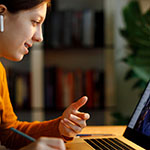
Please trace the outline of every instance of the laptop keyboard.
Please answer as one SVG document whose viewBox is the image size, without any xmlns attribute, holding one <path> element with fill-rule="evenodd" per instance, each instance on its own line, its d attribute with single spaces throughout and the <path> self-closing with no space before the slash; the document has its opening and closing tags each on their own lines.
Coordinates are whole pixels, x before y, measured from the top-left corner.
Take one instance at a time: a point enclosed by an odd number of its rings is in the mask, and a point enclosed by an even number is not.
<svg viewBox="0 0 150 150">
<path fill-rule="evenodd" d="M 123 142 L 116 138 L 104 138 L 100 139 L 83 139 L 96 150 L 135 150 L 135 149 Z"/>
</svg>

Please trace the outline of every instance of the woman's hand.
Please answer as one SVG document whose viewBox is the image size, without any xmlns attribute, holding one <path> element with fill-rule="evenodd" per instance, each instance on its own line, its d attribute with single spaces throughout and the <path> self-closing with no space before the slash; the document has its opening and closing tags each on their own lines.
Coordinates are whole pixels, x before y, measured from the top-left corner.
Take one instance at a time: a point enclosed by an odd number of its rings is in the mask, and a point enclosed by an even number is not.
<svg viewBox="0 0 150 150">
<path fill-rule="evenodd" d="M 62 118 L 59 125 L 59 131 L 62 136 L 71 137 L 73 137 L 80 132 L 81 132 L 81 131 L 85 126 L 86 128 L 86 120 L 90 118 L 90 115 L 87 113 L 80 112 L 78 111 L 80 107 L 82 107 L 86 103 L 88 98 L 85 96 L 84 96 L 78 100 L 78 101 L 71 104 L 64 112 L 62 116 Z"/>
<path fill-rule="evenodd" d="M 36 142 L 32 142 L 32 143 L 20 149 L 21 150 L 63 150 L 67 149 L 65 147 L 65 145 L 62 139 L 54 138 L 43 137 L 39 138 Z"/>
</svg>

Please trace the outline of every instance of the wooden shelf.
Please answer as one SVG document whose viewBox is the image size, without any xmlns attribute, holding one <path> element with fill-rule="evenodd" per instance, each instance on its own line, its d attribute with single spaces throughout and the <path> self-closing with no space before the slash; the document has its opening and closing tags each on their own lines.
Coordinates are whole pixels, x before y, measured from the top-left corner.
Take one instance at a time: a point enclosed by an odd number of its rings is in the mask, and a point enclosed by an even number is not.
<svg viewBox="0 0 150 150">
<path fill-rule="evenodd" d="M 70 69 L 76 69 L 80 68 L 84 70 L 89 69 L 103 70 L 104 62 L 104 50 L 100 50 L 96 48 L 94 49 L 77 49 L 79 50 L 73 49 L 69 49 L 55 50 L 45 51 L 44 54 L 44 60 L 45 66 L 59 66 L 63 68 Z"/>
<path fill-rule="evenodd" d="M 45 51 L 46 52 L 49 51 L 47 52 L 52 51 L 102 51 L 106 48 L 98 47 L 59 47 L 57 48 L 45 48 L 44 52 Z"/>
</svg>

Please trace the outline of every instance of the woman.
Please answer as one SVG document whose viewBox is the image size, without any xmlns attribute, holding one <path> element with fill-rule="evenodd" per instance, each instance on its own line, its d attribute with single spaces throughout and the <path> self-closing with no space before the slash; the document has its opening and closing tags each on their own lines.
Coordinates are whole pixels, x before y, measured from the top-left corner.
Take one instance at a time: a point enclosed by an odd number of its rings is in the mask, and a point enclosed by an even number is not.
<svg viewBox="0 0 150 150">
<path fill-rule="evenodd" d="M 12 106 L 10 101 L 8 89 L 7 85 L 5 69 L 0 62 L 0 139 L 1 143 L 7 147 L 15 149 L 21 148 L 23 150 L 32 150 L 61 149 L 65 149 L 64 143 L 62 140 L 66 141 L 70 140 L 86 126 L 86 120 L 89 119 L 89 114 L 80 112 L 77 110 L 81 107 L 87 102 L 87 97 L 83 97 L 76 102 L 72 104 L 65 110 L 61 117 L 53 120 L 41 122 L 36 121 L 31 123 L 18 121 L 16 115 L 14 114 Z M 43 40 L 42 31 L 42 24 L 45 18 L 47 9 L 47 5 L 49 4 L 49 0 L 0 0 L 0 56 L 10 60 L 17 61 L 21 61 L 24 55 L 28 54 L 29 52 L 28 48 L 32 46 L 36 42 L 40 42 Z M 8 128 L 13 127 L 37 139 L 36 142 L 31 143 L 26 139 L 15 133 Z"/>
</svg>

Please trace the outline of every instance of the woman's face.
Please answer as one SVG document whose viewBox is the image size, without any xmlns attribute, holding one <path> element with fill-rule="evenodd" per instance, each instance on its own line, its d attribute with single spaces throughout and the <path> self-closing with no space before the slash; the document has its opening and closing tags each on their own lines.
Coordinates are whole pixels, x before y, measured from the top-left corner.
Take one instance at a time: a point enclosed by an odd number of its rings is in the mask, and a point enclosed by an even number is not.
<svg viewBox="0 0 150 150">
<path fill-rule="evenodd" d="M 22 60 L 23 56 L 29 52 L 28 48 L 32 46 L 34 42 L 40 42 L 43 40 L 42 29 L 42 24 L 44 20 L 46 15 L 47 5 L 46 3 L 42 3 L 42 4 L 32 9 L 18 12 L 17 14 L 13 14 L 7 11 L 4 14 L 4 32 L 0 33 L 0 57 L 3 57 L 9 59 L 9 60 L 18 61 Z"/>
</svg>

